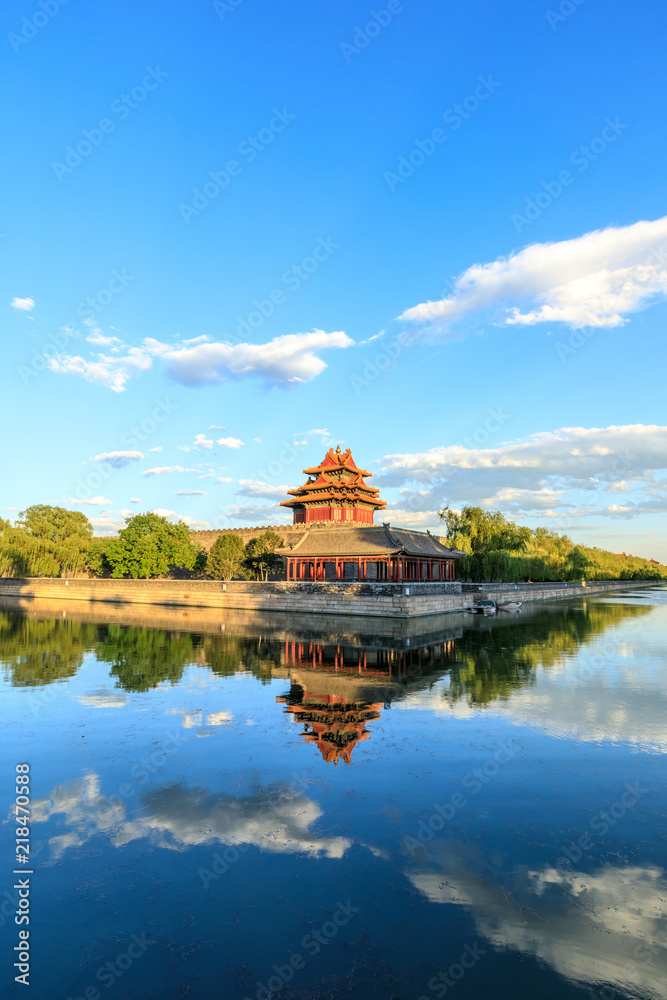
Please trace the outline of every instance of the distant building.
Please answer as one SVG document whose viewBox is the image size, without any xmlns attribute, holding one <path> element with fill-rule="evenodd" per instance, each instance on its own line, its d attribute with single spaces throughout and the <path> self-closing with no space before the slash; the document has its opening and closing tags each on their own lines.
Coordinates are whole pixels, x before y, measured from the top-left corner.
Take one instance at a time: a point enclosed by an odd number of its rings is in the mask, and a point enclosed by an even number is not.
<svg viewBox="0 0 667 1000">
<path fill-rule="evenodd" d="M 428 532 L 395 527 L 387 523 L 378 526 L 373 523 L 375 511 L 386 511 L 386 503 L 379 495 L 379 491 L 365 482 L 372 474 L 356 465 L 349 449 L 342 452 L 339 445 L 335 450 L 330 447 L 320 465 L 302 470 L 308 478 L 303 485 L 288 491 L 289 498 L 280 504 L 293 512 L 292 525 L 264 525 L 191 532 L 192 538 L 208 552 L 219 535 L 234 533 L 245 543 L 270 528 L 283 538 L 284 546 L 276 551 L 285 559 L 286 580 L 365 582 L 447 582 L 455 580 L 455 563 L 464 553 L 449 548 Z"/>
<path fill-rule="evenodd" d="M 289 492 L 290 499 L 280 504 L 293 510 L 294 525 L 304 525 L 304 534 L 282 553 L 286 560 L 287 580 L 340 581 L 442 582 L 455 580 L 454 561 L 464 554 L 446 547 L 431 534 L 393 527 L 386 523 L 381 526 L 372 525 L 375 511 L 386 509 L 386 503 L 380 498 L 378 489 L 368 486 L 364 480 L 372 474 L 356 466 L 349 448 L 343 453 L 338 445 L 336 451 L 330 448 L 319 466 L 303 469 L 308 478 L 305 484 Z M 320 529 L 326 526 L 326 530 L 310 530 L 310 526 Z"/>
<path fill-rule="evenodd" d="M 280 504 L 293 510 L 293 524 L 328 521 L 335 522 L 355 522 L 373 524 L 374 511 L 386 509 L 386 503 L 379 498 L 379 490 L 368 486 L 364 480 L 373 474 L 356 466 L 349 449 L 342 453 L 339 445 L 335 452 L 330 448 L 320 465 L 302 470 L 309 477 L 304 485 L 288 492 L 292 498 Z"/>
</svg>

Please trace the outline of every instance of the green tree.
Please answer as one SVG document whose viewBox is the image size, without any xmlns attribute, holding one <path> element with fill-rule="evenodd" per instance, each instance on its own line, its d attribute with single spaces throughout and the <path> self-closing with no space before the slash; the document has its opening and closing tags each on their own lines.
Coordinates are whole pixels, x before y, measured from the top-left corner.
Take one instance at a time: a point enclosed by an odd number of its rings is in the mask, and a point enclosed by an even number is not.
<svg viewBox="0 0 667 1000">
<path fill-rule="evenodd" d="M 267 580 L 270 574 L 277 574 L 281 572 L 283 567 L 283 561 L 281 556 L 277 554 L 276 550 L 284 546 L 284 541 L 281 536 L 271 529 L 267 529 L 259 536 L 250 540 L 245 548 L 245 565 L 255 578 L 261 580 Z"/>
<path fill-rule="evenodd" d="M 518 526 L 509 520 L 499 511 L 488 511 L 478 507 L 466 506 L 460 512 L 452 510 L 447 506 L 438 512 L 440 519 L 447 525 L 447 536 L 454 545 L 473 555 L 485 556 L 492 552 L 505 551 L 525 551 L 532 534 L 530 528 Z"/>
<path fill-rule="evenodd" d="M 93 576 L 100 577 L 110 574 L 112 568 L 107 558 L 107 551 L 114 540 L 105 538 L 93 538 L 90 543 L 86 556 L 86 567 Z"/>
<path fill-rule="evenodd" d="M 93 528 L 83 513 L 56 506 L 34 505 L 22 512 L 16 525 L 12 527 L 5 521 L 0 526 L 0 548 L 3 574 L 31 576 L 54 576 L 71 574 L 83 569 Z"/>
<path fill-rule="evenodd" d="M 244 576 L 245 572 L 244 562 L 246 553 L 242 539 L 238 535 L 231 533 L 223 533 L 215 540 L 208 555 L 206 566 L 206 574 L 214 579 L 231 580 L 235 577 Z"/>
<path fill-rule="evenodd" d="M 119 538 L 111 541 L 106 551 L 106 557 L 112 569 L 112 577 L 117 578 L 128 576 L 134 578 L 147 578 L 163 575 L 174 569 L 193 570 L 199 550 L 192 542 L 187 524 L 180 522 L 172 524 L 164 517 L 154 513 L 148 513 L 126 517 L 126 525 L 119 533 Z"/>
</svg>

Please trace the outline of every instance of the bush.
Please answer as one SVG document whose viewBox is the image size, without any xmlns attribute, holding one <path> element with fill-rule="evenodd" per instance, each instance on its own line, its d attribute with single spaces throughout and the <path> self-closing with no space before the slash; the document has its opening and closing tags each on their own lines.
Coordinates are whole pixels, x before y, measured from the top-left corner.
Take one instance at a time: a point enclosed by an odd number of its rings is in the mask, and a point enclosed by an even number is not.
<svg viewBox="0 0 667 1000">
<path fill-rule="evenodd" d="M 152 513 L 134 515 L 126 519 L 126 527 L 119 532 L 119 538 L 111 541 L 106 551 L 106 557 L 112 569 L 112 577 L 117 578 L 128 576 L 134 578 L 147 578 L 163 575 L 174 569 L 193 570 L 197 559 L 198 549 L 193 543 L 187 525 L 182 522 L 173 525 L 165 517 Z"/>
</svg>

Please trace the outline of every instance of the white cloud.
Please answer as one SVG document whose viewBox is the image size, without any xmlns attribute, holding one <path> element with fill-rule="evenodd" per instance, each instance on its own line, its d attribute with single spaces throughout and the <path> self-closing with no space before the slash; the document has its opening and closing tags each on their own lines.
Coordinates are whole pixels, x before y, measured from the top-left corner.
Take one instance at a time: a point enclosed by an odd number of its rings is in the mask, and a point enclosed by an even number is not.
<svg viewBox="0 0 667 1000">
<path fill-rule="evenodd" d="M 342 331 L 327 333 L 318 329 L 308 333 L 296 333 L 278 337 L 264 344 L 213 342 L 190 347 L 168 345 L 149 338 L 143 341 L 144 347 L 150 354 L 161 357 L 168 364 L 168 374 L 175 380 L 185 385 L 192 386 L 221 382 L 227 377 L 259 377 L 272 384 L 288 385 L 311 380 L 321 373 L 327 365 L 316 352 L 352 346 L 353 341 Z"/>
<path fill-rule="evenodd" d="M 189 527 L 196 530 L 202 529 L 210 527 L 210 522 L 194 519 L 191 516 L 177 513 L 173 510 L 161 508 L 156 508 L 151 510 L 152 513 L 165 518 L 173 523 L 183 522 Z"/>
<path fill-rule="evenodd" d="M 168 466 L 166 467 L 155 467 L 142 471 L 141 475 L 145 477 L 159 476 L 179 472 L 177 473 L 188 472 L 197 472 L 197 469 L 191 469 L 178 466 Z"/>
<path fill-rule="evenodd" d="M 49 368 L 55 373 L 77 375 L 89 382 L 103 386 L 117 392 L 123 392 L 127 381 L 135 375 L 150 370 L 153 364 L 151 356 L 142 348 L 128 347 L 125 356 L 115 356 L 111 354 L 99 354 L 95 360 L 85 359 L 81 356 L 61 355 L 49 361 Z"/>
<path fill-rule="evenodd" d="M 144 802 L 140 811 L 129 811 L 126 803 L 116 796 L 117 802 L 102 794 L 100 778 L 94 772 L 54 788 L 45 798 L 33 800 L 33 823 L 57 823 L 66 832 L 50 838 L 48 842 L 54 857 L 60 857 L 69 847 L 79 847 L 95 837 L 104 836 L 117 847 L 141 839 L 157 848 L 182 851 L 185 846 L 222 844 L 229 845 L 252 844 L 269 853 L 286 853 L 340 859 L 353 844 L 348 838 L 323 836 L 314 830 L 324 811 L 318 804 L 304 796 L 277 785 L 245 798 L 206 794 L 175 783 L 155 790 Z M 206 724 L 211 725 L 228 723 L 224 711 L 216 724 L 213 715 L 207 717 Z"/>
<path fill-rule="evenodd" d="M 182 719 L 182 724 L 184 728 L 191 728 L 203 730 L 207 727 L 224 725 L 232 722 L 234 718 L 233 713 L 225 710 L 206 714 L 200 709 L 190 710 L 186 708 L 172 708 L 167 710 L 167 714 L 174 715 L 180 714 Z M 197 735 L 203 735 L 202 732 Z"/>
<path fill-rule="evenodd" d="M 211 450 L 214 444 L 213 439 L 209 439 L 203 434 L 197 434 L 194 441 L 193 445 L 179 446 L 179 450 L 190 452 L 194 450 Z"/>
<path fill-rule="evenodd" d="M 96 534 L 116 534 L 119 530 L 125 526 L 124 520 L 110 513 L 106 514 L 103 513 L 101 517 L 90 517 L 89 520 L 95 530 Z"/>
<path fill-rule="evenodd" d="M 448 503 L 454 506 L 470 503 L 501 509 L 507 514 L 554 518 L 567 511 L 567 518 L 581 517 L 590 513 L 610 517 L 630 517 L 640 513 L 667 511 L 667 482 L 654 479 L 656 473 L 667 469 L 667 426 L 639 425 L 599 428 L 563 428 L 550 432 L 539 432 L 528 437 L 489 448 L 474 448 L 458 444 L 433 448 L 425 452 L 388 455 L 380 463 L 382 471 L 376 482 L 381 487 L 402 487 L 396 506 L 390 505 L 391 517 L 398 523 L 401 516 L 407 523 L 418 514 L 429 513 L 428 523 L 437 523 L 437 509 Z M 426 485 L 428 489 L 416 489 L 414 483 Z M 626 488 L 619 490 L 621 476 Z"/>
<path fill-rule="evenodd" d="M 178 496 L 208 496 L 209 494 L 203 491 L 187 489 L 185 490 L 178 491 L 173 495 Z"/>
<path fill-rule="evenodd" d="M 74 504 L 78 504 L 96 506 L 107 506 L 114 502 L 109 499 L 101 496 L 88 499 L 67 498 L 63 503 Z"/>
<path fill-rule="evenodd" d="M 216 477 L 215 481 L 219 483 L 224 484 L 229 483 L 234 481 L 235 480 L 231 477 Z"/>
<path fill-rule="evenodd" d="M 86 694 L 82 694 L 78 696 L 78 701 L 82 704 L 88 707 L 107 708 L 121 708 L 125 706 L 129 700 L 128 695 L 108 688 L 100 687 L 94 691 Z"/>
<path fill-rule="evenodd" d="M 217 439 L 217 444 L 223 447 L 234 449 L 238 449 L 243 446 L 244 442 L 242 440 L 231 437 Z"/>
<path fill-rule="evenodd" d="M 157 446 L 148 450 L 151 452 L 161 452 L 163 451 L 163 447 L 161 446 Z"/>
<path fill-rule="evenodd" d="M 144 454 L 139 451 L 112 451 L 114 452 L 102 453 L 92 457 L 90 461 L 101 462 L 106 462 L 116 469 L 122 468 L 133 462 L 144 458 Z"/>
<path fill-rule="evenodd" d="M 260 506 L 252 505 L 243 505 L 233 506 L 226 509 L 227 516 L 234 520 L 244 521 L 249 527 L 267 524 L 291 523 L 291 515 L 286 514 L 284 509 L 276 503 Z"/>
<path fill-rule="evenodd" d="M 130 497 L 130 502 L 136 504 L 140 503 L 143 501 L 139 498 L 133 497 L 131 499 Z"/>
<path fill-rule="evenodd" d="M 272 486 L 258 479 L 252 480 L 244 479 L 240 479 L 239 482 L 242 488 L 239 490 L 237 495 L 251 498 L 256 497 L 268 499 L 278 499 L 282 500 L 287 498 L 287 493 L 290 487 L 286 486 Z"/>
<path fill-rule="evenodd" d="M 209 430 L 220 431 L 224 431 L 227 429 L 223 426 L 219 425 L 210 425 L 208 429 Z"/>
<path fill-rule="evenodd" d="M 113 343 L 108 353 L 99 353 L 93 358 L 63 354 L 49 361 L 49 366 L 54 372 L 79 376 L 90 382 L 121 392 L 132 377 L 151 369 L 156 358 L 164 362 L 169 377 L 182 384 L 192 387 L 208 384 L 219 384 L 227 378 L 259 378 L 268 384 L 287 386 L 311 380 L 321 373 L 327 365 L 319 355 L 320 351 L 350 347 L 354 342 L 342 331 L 328 333 L 316 329 L 311 332 L 283 335 L 263 344 L 210 342 L 201 337 L 175 344 L 168 344 L 146 337 L 140 347 Z M 98 331 L 96 343 L 102 344 L 103 333 Z"/>
<path fill-rule="evenodd" d="M 26 297 L 27 298 L 14 297 L 10 303 L 11 307 L 19 311 L 30 312 L 35 307 L 35 302 L 32 298 Z"/>
<path fill-rule="evenodd" d="M 434 904 L 464 907 L 475 921 L 476 929 L 497 951 L 512 951 L 538 959 L 557 971 L 566 981 L 594 985 L 606 982 L 624 995 L 655 996 L 661 993 L 659 984 L 665 982 L 665 963 L 661 955 L 663 901 L 667 886 L 664 870 L 651 866 L 607 866 L 579 871 L 563 871 L 548 865 L 531 870 L 522 868 L 506 876 L 501 886 L 488 860 L 484 865 L 468 847 L 451 840 L 436 840 L 424 848 L 426 863 L 406 874 L 416 889 Z M 643 959 L 644 953 L 658 958 Z"/>
<path fill-rule="evenodd" d="M 643 221 L 624 227 L 612 227 L 591 232 L 576 238 L 555 243 L 535 244 L 491 263 L 473 265 L 455 280 L 453 293 L 438 301 L 422 303 L 405 311 L 400 319 L 426 324 L 436 333 L 449 331 L 451 324 L 476 314 L 491 312 L 505 324 L 531 325 L 553 321 L 562 322 L 575 329 L 583 327 L 612 327 L 622 325 L 629 315 L 648 306 L 667 292 L 667 252 L 662 245 L 667 239 L 667 216 L 655 221 Z"/>
<path fill-rule="evenodd" d="M 96 345 L 114 348 L 116 349 L 122 347 L 122 342 L 117 336 L 106 336 L 95 322 L 90 320 L 84 320 L 84 323 L 89 326 L 91 333 L 85 338 L 88 342 Z"/>
<path fill-rule="evenodd" d="M 258 437 L 256 437 L 252 440 L 256 443 L 262 443 L 262 439 Z"/>
</svg>

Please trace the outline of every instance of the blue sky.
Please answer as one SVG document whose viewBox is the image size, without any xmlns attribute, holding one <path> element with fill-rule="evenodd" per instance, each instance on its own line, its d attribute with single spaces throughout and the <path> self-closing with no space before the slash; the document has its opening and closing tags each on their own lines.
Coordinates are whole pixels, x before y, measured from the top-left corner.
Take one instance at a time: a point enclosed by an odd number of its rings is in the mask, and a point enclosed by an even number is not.
<svg viewBox="0 0 667 1000">
<path fill-rule="evenodd" d="M 664 399 L 667 266 L 664 93 L 667 10 L 645 0 L 629 4 L 514 2 L 400 2 L 315 4 L 306 0 L 132 4 L 7 0 L 1 12 L 5 75 L 13 100 L 7 108 L 1 229 L 4 404 L 2 517 L 36 503 L 66 503 L 87 513 L 100 533 L 114 532 L 129 512 L 157 508 L 198 527 L 281 522 L 278 502 L 332 442 L 349 446 L 388 501 L 391 522 L 437 530 L 439 507 L 482 503 L 532 527 L 543 523 L 580 541 L 666 560 L 667 436 Z"/>
</svg>

